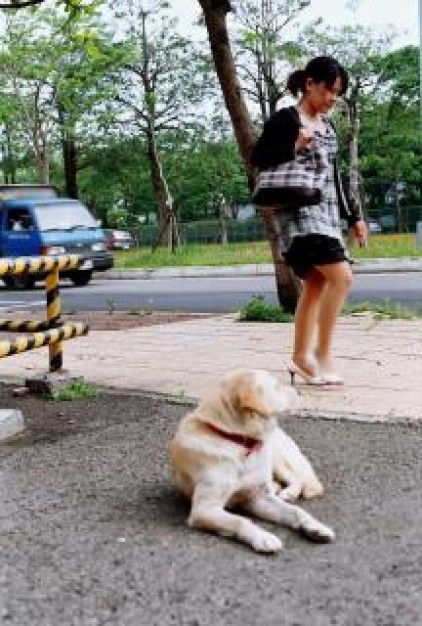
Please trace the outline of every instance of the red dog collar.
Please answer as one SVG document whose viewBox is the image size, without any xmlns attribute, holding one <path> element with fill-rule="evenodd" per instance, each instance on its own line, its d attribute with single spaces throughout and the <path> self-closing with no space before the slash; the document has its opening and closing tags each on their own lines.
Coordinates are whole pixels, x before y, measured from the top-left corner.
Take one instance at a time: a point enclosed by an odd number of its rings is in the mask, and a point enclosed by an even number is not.
<svg viewBox="0 0 422 626">
<path fill-rule="evenodd" d="M 259 451 L 262 447 L 263 443 L 261 440 L 245 435 L 225 431 L 210 423 L 205 423 L 208 428 L 215 433 L 224 438 L 237 444 L 241 445 L 246 448 L 248 457 L 252 452 Z"/>
</svg>

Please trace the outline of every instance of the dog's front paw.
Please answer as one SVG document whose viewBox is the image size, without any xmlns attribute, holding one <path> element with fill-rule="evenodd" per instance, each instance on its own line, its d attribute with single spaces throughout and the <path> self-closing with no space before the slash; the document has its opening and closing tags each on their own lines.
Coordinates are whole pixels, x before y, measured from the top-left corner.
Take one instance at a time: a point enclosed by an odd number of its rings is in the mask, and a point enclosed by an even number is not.
<svg viewBox="0 0 422 626">
<path fill-rule="evenodd" d="M 306 520 L 301 527 L 302 532 L 306 535 L 306 537 L 314 541 L 323 543 L 328 542 L 334 541 L 335 537 L 335 533 L 332 529 L 313 518 L 311 518 Z"/>
<path fill-rule="evenodd" d="M 250 544 L 253 549 L 259 552 L 268 553 L 273 553 L 278 552 L 282 549 L 283 545 L 280 539 L 276 536 L 272 534 L 261 529 L 258 529 L 251 538 Z"/>
</svg>

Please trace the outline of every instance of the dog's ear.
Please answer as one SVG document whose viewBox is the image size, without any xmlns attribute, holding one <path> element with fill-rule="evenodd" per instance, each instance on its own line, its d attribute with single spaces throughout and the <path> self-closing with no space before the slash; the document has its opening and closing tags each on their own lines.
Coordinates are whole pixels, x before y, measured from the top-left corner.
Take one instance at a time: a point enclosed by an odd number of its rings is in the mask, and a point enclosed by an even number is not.
<svg viewBox="0 0 422 626">
<path fill-rule="evenodd" d="M 242 385 L 240 385 L 237 391 L 236 403 L 239 410 L 242 411 L 250 411 L 258 414 L 264 417 L 269 417 L 272 412 L 271 408 L 266 404 L 262 387 L 254 381 L 244 381 Z"/>
</svg>

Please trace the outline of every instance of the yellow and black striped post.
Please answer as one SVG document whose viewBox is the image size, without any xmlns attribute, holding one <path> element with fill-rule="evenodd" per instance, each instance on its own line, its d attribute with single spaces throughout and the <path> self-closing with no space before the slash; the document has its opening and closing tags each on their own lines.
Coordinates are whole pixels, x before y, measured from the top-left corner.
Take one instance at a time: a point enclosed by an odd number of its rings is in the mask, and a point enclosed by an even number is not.
<svg viewBox="0 0 422 626">
<path fill-rule="evenodd" d="M 48 272 L 45 280 L 46 288 L 47 310 L 47 318 L 50 329 L 54 329 L 60 324 L 61 310 L 61 304 L 59 292 L 59 271 L 57 267 Z M 57 371 L 61 369 L 63 364 L 63 350 L 61 341 L 49 345 L 49 357 L 50 371 Z"/>
<path fill-rule="evenodd" d="M 65 269 L 76 269 L 82 264 L 83 259 L 77 255 L 61 255 L 59 256 L 26 257 L 11 259 L 0 259 L 0 276 L 5 275 L 40 273 L 46 274 L 47 321 L 17 320 L 8 320 L 0 319 L 0 330 L 7 330 L 13 332 L 34 332 L 29 336 L 21 336 L 12 341 L 0 341 L 0 358 L 48 345 L 49 349 L 49 363 L 51 372 L 61 370 L 63 363 L 62 341 L 78 336 L 86 335 L 88 331 L 88 325 L 78 322 L 63 324 L 61 320 L 61 306 L 59 290 L 59 271 Z"/>
</svg>

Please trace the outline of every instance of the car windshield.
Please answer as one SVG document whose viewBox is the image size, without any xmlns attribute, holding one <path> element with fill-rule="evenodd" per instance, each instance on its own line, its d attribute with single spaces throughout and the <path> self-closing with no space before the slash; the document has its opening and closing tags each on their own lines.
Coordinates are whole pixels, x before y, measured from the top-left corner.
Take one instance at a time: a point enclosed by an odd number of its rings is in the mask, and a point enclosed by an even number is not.
<svg viewBox="0 0 422 626">
<path fill-rule="evenodd" d="M 41 231 L 58 230 L 66 230 L 87 229 L 97 228 L 97 222 L 84 205 L 76 201 L 73 202 L 57 203 L 51 203 L 39 205 L 34 208 L 37 221 Z"/>
</svg>

